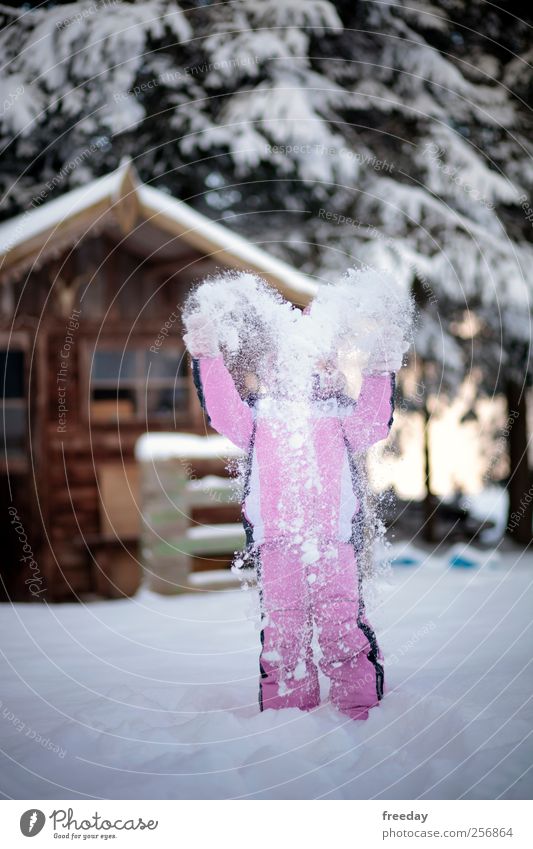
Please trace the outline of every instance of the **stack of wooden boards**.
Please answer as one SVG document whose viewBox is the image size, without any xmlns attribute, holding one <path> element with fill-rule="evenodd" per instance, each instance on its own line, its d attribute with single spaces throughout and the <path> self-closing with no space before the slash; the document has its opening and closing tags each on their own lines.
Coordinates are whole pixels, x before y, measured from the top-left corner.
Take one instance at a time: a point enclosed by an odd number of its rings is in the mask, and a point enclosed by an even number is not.
<svg viewBox="0 0 533 849">
<path fill-rule="evenodd" d="M 228 460 L 237 461 L 242 453 L 224 437 L 157 433 L 146 434 L 139 439 L 135 451 L 140 473 L 140 493 L 141 535 L 140 555 L 147 587 L 162 594 L 171 594 L 199 589 L 210 589 L 210 582 L 207 572 L 199 583 L 193 574 L 193 563 L 196 571 L 227 564 L 232 555 L 244 545 L 244 534 L 241 522 L 223 520 L 238 516 L 239 495 L 233 481 L 223 474 Z M 234 577 L 228 571 L 222 575 L 213 573 L 213 589 L 236 585 Z"/>
</svg>

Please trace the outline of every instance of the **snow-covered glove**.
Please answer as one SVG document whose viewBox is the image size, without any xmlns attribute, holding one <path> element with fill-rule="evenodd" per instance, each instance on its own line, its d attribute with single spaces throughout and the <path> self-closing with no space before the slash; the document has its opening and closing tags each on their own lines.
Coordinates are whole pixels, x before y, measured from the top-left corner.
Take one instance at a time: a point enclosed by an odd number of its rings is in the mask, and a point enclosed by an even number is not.
<svg viewBox="0 0 533 849">
<path fill-rule="evenodd" d="M 214 322 L 210 317 L 197 313 L 193 313 L 185 317 L 184 321 L 186 332 L 183 338 L 186 345 L 190 353 L 193 358 L 210 357 L 217 357 L 220 353 L 217 330 Z"/>
<path fill-rule="evenodd" d="M 364 369 L 366 373 L 380 374 L 384 373 L 397 372 L 402 367 L 403 361 L 403 355 L 406 347 L 404 341 L 395 334 L 393 330 L 388 337 L 385 332 L 378 336 L 369 356 L 367 363 Z"/>
</svg>

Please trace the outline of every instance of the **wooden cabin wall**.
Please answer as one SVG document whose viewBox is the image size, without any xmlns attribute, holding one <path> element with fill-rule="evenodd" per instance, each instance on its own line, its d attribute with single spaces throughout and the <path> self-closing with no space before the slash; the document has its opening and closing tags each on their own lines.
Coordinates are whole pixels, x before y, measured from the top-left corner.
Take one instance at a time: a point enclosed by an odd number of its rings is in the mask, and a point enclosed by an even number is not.
<svg viewBox="0 0 533 849">
<path fill-rule="evenodd" d="M 168 318 L 182 301 L 190 286 L 191 270 L 196 262 L 203 275 L 207 269 L 205 258 L 186 249 L 182 258 L 174 263 L 146 262 L 100 235 L 86 240 L 75 249 L 33 271 L 15 285 L 15 295 L 20 298 L 18 325 L 26 323 L 36 343 L 32 374 L 32 447 L 35 458 L 35 489 L 40 507 L 31 513 L 35 536 L 42 544 L 40 556 L 51 600 L 59 600 L 94 591 L 96 565 L 91 562 L 91 539 L 100 533 L 99 499 L 97 476 L 99 464 L 111 462 L 133 462 L 133 451 L 136 440 L 146 429 L 145 421 L 130 422 L 118 429 L 117 424 L 89 423 L 86 401 L 87 378 L 84 372 L 83 350 L 93 345 L 98 336 L 123 344 L 130 338 L 155 339 Z M 59 429 L 57 379 L 64 344 L 73 310 L 79 310 L 79 327 L 73 330 L 65 382 L 68 408 L 63 430 Z M 180 425 L 183 430 L 201 432 L 203 420 L 198 405 L 193 403 L 191 415 Z M 149 422 L 150 430 L 175 429 L 171 420 L 166 422 Z M 177 321 L 173 329 L 176 339 L 181 339 L 181 325 Z"/>
<path fill-rule="evenodd" d="M 35 466 L 37 459 L 30 454 L 30 442 L 26 437 L 23 456 L 6 458 L 3 449 L 0 453 L 0 600 L 20 599 L 35 600 L 42 596 L 47 588 L 41 557 L 43 534 L 39 514 L 39 506 L 36 483 L 37 473 Z M 25 419 L 35 420 L 37 389 L 35 374 L 31 374 L 30 364 L 33 341 L 36 335 L 37 319 L 32 313 L 19 316 L 14 320 L 12 308 L 16 303 L 21 291 L 21 284 L 6 291 L 0 310 L 0 346 L 2 350 L 15 351 L 23 350 L 24 356 L 24 393 L 26 401 Z M 34 586 L 39 592 L 32 595 L 28 589 L 31 579 L 36 576 L 38 583 Z"/>
</svg>

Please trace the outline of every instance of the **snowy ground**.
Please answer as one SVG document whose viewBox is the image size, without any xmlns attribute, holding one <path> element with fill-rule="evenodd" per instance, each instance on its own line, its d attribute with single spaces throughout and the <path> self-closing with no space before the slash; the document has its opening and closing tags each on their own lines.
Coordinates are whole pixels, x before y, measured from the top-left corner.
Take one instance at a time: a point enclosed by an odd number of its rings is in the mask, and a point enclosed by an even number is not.
<svg viewBox="0 0 533 849">
<path fill-rule="evenodd" d="M 419 566 L 394 568 L 389 589 L 373 617 L 388 659 L 388 695 L 365 724 L 347 721 L 326 703 L 309 715 L 296 710 L 257 713 L 257 633 L 251 617 L 250 593 L 231 591 L 165 599 L 145 592 L 132 600 L 79 605 L 2 607 L 0 728 L 2 755 L 0 791 L 13 798 L 401 798 L 531 798 L 533 779 L 531 730 L 533 726 L 531 650 L 533 556 L 518 551 L 490 558 L 479 569 L 451 569 L 436 555 Z"/>
</svg>

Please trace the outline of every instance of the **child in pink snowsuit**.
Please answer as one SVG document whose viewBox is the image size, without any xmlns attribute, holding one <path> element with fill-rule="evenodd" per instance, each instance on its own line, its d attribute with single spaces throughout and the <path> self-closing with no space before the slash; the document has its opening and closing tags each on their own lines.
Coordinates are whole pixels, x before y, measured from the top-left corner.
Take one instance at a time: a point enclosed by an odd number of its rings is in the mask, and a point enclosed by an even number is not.
<svg viewBox="0 0 533 849">
<path fill-rule="evenodd" d="M 211 426 L 246 452 L 247 470 L 244 491 L 243 515 L 248 542 L 257 566 L 262 618 L 259 701 L 261 709 L 296 707 L 306 711 L 318 706 L 320 699 L 318 673 L 312 650 L 313 624 L 317 630 L 322 656 L 319 667 L 330 680 L 330 700 L 339 710 L 353 719 L 367 719 L 368 709 L 378 704 L 383 695 L 384 677 L 381 653 L 373 630 L 366 617 L 357 562 L 364 526 L 355 457 L 389 434 L 393 413 L 394 373 L 384 372 L 382 360 L 375 359 L 380 372 L 366 372 L 357 402 L 340 391 L 315 393 L 304 409 L 308 439 L 304 444 L 290 417 L 290 402 L 280 415 L 273 398 L 263 397 L 247 403 L 240 395 L 220 353 L 199 351 L 186 336 L 193 359 L 193 370 L 199 395 Z M 294 419 L 303 413 L 294 400 Z M 309 475 L 311 451 L 313 470 Z M 290 464 L 281 460 L 290 456 Z"/>
</svg>

